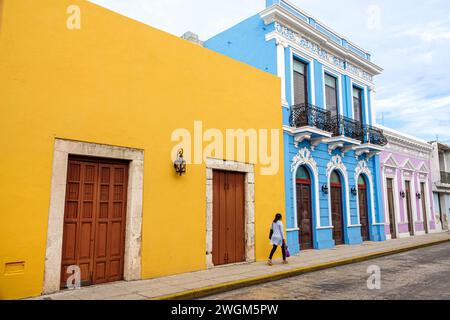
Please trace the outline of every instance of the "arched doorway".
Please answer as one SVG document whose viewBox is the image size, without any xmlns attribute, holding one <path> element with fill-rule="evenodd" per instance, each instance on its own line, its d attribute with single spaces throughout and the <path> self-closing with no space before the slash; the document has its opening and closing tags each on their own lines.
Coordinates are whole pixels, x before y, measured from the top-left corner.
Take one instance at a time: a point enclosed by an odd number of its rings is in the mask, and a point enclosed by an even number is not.
<svg viewBox="0 0 450 320">
<path fill-rule="evenodd" d="M 369 227 L 368 210 L 368 206 L 367 185 L 365 177 L 361 174 L 358 179 L 358 198 L 359 210 L 361 229 L 361 233 L 363 241 L 369 241 L 370 239 Z"/>
<path fill-rule="evenodd" d="M 313 249 L 313 231 L 312 212 L 311 179 L 308 171 L 305 166 L 300 166 L 297 171 L 296 177 L 297 211 L 299 231 L 299 236 L 300 246 L 301 250 Z"/>
<path fill-rule="evenodd" d="M 342 184 L 341 179 L 338 173 L 335 170 L 331 175 L 330 179 L 331 195 L 331 207 L 333 228 L 333 236 L 336 245 L 341 245 L 345 243 L 344 238 L 344 230 L 343 209 L 342 188 Z"/>
</svg>

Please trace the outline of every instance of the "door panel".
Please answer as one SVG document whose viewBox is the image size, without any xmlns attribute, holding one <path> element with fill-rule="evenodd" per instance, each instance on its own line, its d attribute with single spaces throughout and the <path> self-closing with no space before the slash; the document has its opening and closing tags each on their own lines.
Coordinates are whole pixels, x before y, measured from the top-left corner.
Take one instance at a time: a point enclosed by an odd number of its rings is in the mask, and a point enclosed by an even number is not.
<svg viewBox="0 0 450 320">
<path fill-rule="evenodd" d="M 428 224 L 427 207 L 426 202 L 425 183 L 421 182 L 421 197 L 422 211 L 423 217 L 424 229 L 427 234 L 429 233 Z"/>
<path fill-rule="evenodd" d="M 390 221 L 390 228 L 391 238 L 394 239 L 396 238 L 396 226 L 395 211 L 394 200 L 393 183 L 393 179 L 388 178 L 387 181 L 387 194 L 388 206 Z"/>
<path fill-rule="evenodd" d="M 368 241 L 370 240 L 369 229 L 368 212 L 367 193 L 367 189 L 365 188 L 359 187 L 358 197 L 359 203 L 359 211 L 360 215 L 361 231 L 363 241 Z"/>
<path fill-rule="evenodd" d="M 405 189 L 406 197 L 407 211 L 408 219 L 409 223 L 408 224 L 409 231 L 411 235 L 414 235 L 414 223 L 412 211 L 412 202 L 410 187 L 410 181 L 405 181 L 405 185 L 406 191 Z"/>
<path fill-rule="evenodd" d="M 305 184 L 301 182 L 297 182 L 297 210 L 300 232 L 300 242 L 301 250 L 306 250 L 313 249 L 313 232 L 311 196 L 311 188 L 309 184 Z"/>
<path fill-rule="evenodd" d="M 82 285 L 88 285 L 121 280 L 123 275 L 123 267 L 124 245 L 128 170 L 128 164 L 114 162 L 109 160 L 91 159 L 77 159 L 70 158 L 68 167 L 66 201 L 63 240 L 61 287 L 65 288 L 67 276 L 66 268 L 71 265 L 78 265 L 81 269 L 81 277 Z"/>
<path fill-rule="evenodd" d="M 342 191 L 341 187 L 335 187 L 331 186 L 331 196 L 332 218 L 332 222 L 334 227 L 333 232 L 333 237 L 335 241 L 336 245 L 344 244 L 343 220 L 342 213 Z"/>
<path fill-rule="evenodd" d="M 244 185 L 245 179 L 245 175 L 240 173 L 217 171 L 213 171 L 213 261 L 214 265 L 220 265 L 241 262 L 245 261 L 245 211 L 244 213 L 245 193 Z"/>
</svg>

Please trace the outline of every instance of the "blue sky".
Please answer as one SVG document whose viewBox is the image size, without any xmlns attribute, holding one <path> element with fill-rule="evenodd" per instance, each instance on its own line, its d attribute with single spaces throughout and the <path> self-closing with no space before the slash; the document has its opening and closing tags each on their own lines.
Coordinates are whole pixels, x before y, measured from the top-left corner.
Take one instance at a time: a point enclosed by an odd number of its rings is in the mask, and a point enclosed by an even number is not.
<svg viewBox="0 0 450 320">
<path fill-rule="evenodd" d="M 290 0 L 295 4 L 353 42 L 371 52 L 373 61 L 385 69 L 384 73 L 376 78 L 377 91 L 375 104 L 377 112 L 378 123 L 426 140 L 435 140 L 438 134 L 440 141 L 450 143 L 450 2 L 446 0 L 339 0 Z M 264 9 L 266 0 L 126 0 L 90 0 L 93 2 L 160 29 L 179 36 L 189 29 L 198 34 L 204 40 Z"/>
</svg>

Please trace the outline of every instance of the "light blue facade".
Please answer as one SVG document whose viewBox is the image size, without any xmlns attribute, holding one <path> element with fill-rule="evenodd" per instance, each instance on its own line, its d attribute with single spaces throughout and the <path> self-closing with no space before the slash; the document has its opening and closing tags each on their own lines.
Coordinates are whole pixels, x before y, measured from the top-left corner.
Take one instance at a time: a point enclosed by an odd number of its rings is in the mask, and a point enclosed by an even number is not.
<svg viewBox="0 0 450 320">
<path fill-rule="evenodd" d="M 267 0 L 267 9 L 206 41 L 205 47 L 281 77 L 279 62 L 284 62 L 284 75 L 285 95 L 281 97 L 282 105 L 280 109 L 283 113 L 284 141 L 286 212 L 287 239 L 291 252 L 296 253 L 300 250 L 300 230 L 297 219 L 295 176 L 297 167 L 302 165 L 307 168 L 312 181 L 312 204 L 313 242 L 315 250 L 335 247 L 331 217 L 330 194 L 322 191 L 323 186 L 329 186 L 329 176 L 334 170 L 339 173 L 343 184 L 342 196 L 343 204 L 344 238 L 346 245 L 360 244 L 363 242 L 358 211 L 358 196 L 352 194 L 351 189 L 357 186 L 357 173 L 362 174 L 370 182 L 367 194 L 370 241 L 385 241 L 385 221 L 382 202 L 381 176 L 378 149 L 370 143 L 355 144 L 355 148 L 345 148 L 347 144 L 334 149 L 325 136 L 317 146 L 317 139 L 307 139 L 295 141 L 298 134 L 291 125 L 290 118 L 293 105 L 293 58 L 308 64 L 308 101 L 319 108 L 326 109 L 324 78 L 325 72 L 336 77 L 339 89 L 338 97 L 341 115 L 353 119 L 353 87 L 358 87 L 363 90 L 363 117 L 365 126 L 373 124 L 370 91 L 374 89 L 371 81 L 377 67 L 370 62 L 370 55 L 334 33 L 291 5 L 280 0 Z M 356 68 L 354 60 L 350 66 L 346 58 L 314 46 L 315 42 L 302 39 L 290 28 L 284 28 L 278 23 L 280 15 L 294 14 L 299 20 L 311 26 L 307 39 L 313 37 L 314 33 L 327 39 L 361 61 Z M 270 13 L 271 8 L 277 11 L 269 18 Z M 281 52 L 285 57 L 280 57 Z"/>
</svg>

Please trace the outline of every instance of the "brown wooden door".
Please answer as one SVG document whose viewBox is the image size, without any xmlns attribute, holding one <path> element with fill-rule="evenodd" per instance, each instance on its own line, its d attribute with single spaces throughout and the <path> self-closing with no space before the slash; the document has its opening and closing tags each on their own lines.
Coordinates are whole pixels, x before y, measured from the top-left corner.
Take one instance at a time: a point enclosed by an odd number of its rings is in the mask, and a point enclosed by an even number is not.
<svg viewBox="0 0 450 320">
<path fill-rule="evenodd" d="M 213 176 L 213 265 L 221 265 L 241 262 L 245 261 L 245 223 L 244 225 L 245 215 L 244 207 L 245 199 L 245 191 L 244 187 L 245 179 L 245 174 L 232 172 L 218 171 L 214 171 Z"/>
<path fill-rule="evenodd" d="M 360 176 L 360 178 L 358 182 L 358 198 L 360 219 L 361 229 L 361 233 L 363 241 L 370 241 L 369 224 L 368 214 L 367 189 L 367 185 L 365 180 L 364 177 Z"/>
<path fill-rule="evenodd" d="M 342 199 L 342 188 L 341 181 L 339 175 L 333 171 L 331 179 L 331 204 L 333 229 L 333 236 L 336 245 L 344 244 L 344 229 Z"/>
<path fill-rule="evenodd" d="M 65 288 L 68 275 L 66 271 L 68 266 L 75 265 L 80 266 L 82 286 L 122 280 L 123 276 L 123 271 L 127 189 L 128 173 L 128 164 L 103 160 L 71 158 L 68 164 L 66 198 L 64 222 L 61 280 L 61 287 Z"/>
<path fill-rule="evenodd" d="M 390 228 L 391 238 L 394 239 L 396 238 L 396 226 L 395 211 L 394 200 L 393 183 L 393 179 L 388 178 L 387 181 L 387 197 L 389 214 L 390 222 Z"/>
<path fill-rule="evenodd" d="M 311 188 L 311 181 L 309 175 L 307 171 L 304 167 L 300 167 L 299 170 L 300 174 L 297 175 L 297 191 L 297 213 L 299 226 L 300 240 L 300 246 L 301 250 L 313 249 L 313 232 L 312 211 Z"/>
<path fill-rule="evenodd" d="M 414 235 L 414 223 L 412 211 L 412 201 L 410 187 L 410 181 L 405 181 L 405 187 L 407 212 L 409 222 L 408 225 L 409 231 L 411 235 Z"/>
<path fill-rule="evenodd" d="M 428 225 L 427 208 L 426 202 L 425 183 L 422 182 L 421 185 L 421 197 L 422 211 L 423 219 L 424 229 L 427 234 L 429 233 Z"/>
</svg>

